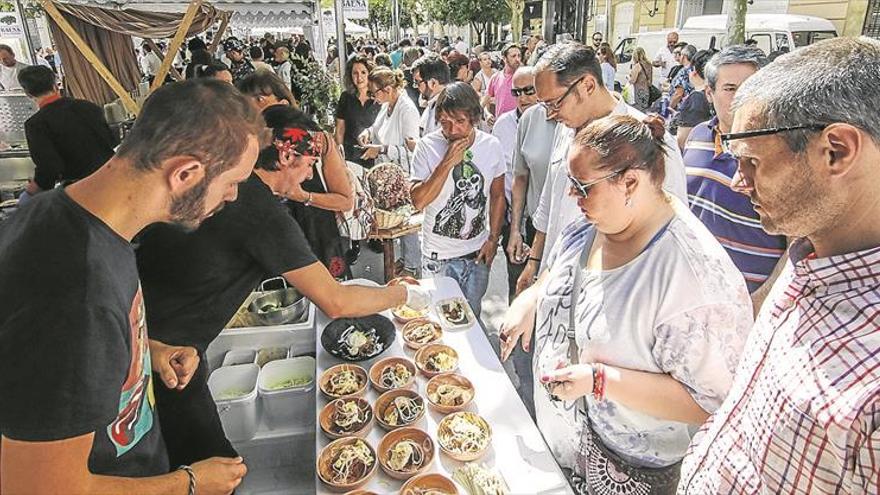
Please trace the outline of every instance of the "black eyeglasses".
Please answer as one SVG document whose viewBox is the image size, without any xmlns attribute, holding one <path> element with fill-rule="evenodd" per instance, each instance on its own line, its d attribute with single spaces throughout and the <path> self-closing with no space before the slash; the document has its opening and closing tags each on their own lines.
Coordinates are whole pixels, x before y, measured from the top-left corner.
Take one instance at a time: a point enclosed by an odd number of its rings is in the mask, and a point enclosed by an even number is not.
<svg viewBox="0 0 880 495">
<path fill-rule="evenodd" d="M 607 175 L 598 179 L 588 182 L 581 182 L 570 174 L 567 175 L 572 187 L 582 198 L 587 198 L 590 190 L 596 184 L 619 175 L 623 172 L 622 170 Z"/>
<path fill-rule="evenodd" d="M 582 76 L 568 87 L 566 91 L 561 97 L 557 99 L 552 103 L 544 102 L 540 102 L 543 107 L 549 112 L 554 112 L 558 111 L 560 107 L 563 102 L 573 91 L 576 86 L 585 79 L 586 76 Z"/>
<path fill-rule="evenodd" d="M 595 42 L 601 42 L 602 40 L 602 38 L 600 37 L 594 37 L 593 40 Z"/>
<path fill-rule="evenodd" d="M 806 130 L 821 131 L 828 127 L 828 124 L 804 124 L 800 125 L 779 127 L 760 129 L 735 133 L 721 134 L 720 138 L 722 146 L 722 150 L 732 155 L 729 145 L 729 141 L 755 137 L 771 135 L 783 132 L 798 130 Z"/>
<path fill-rule="evenodd" d="M 533 85 L 521 88 L 512 88 L 511 93 L 514 97 L 518 97 L 521 95 L 531 96 L 536 94 L 536 89 Z"/>
</svg>

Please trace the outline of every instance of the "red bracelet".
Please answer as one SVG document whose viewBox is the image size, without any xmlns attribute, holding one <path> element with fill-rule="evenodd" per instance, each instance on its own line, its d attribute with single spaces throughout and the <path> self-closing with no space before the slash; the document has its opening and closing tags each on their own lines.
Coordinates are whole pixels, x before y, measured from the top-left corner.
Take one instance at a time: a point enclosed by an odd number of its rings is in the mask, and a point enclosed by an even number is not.
<svg viewBox="0 0 880 495">
<path fill-rule="evenodd" d="M 597 363 L 592 366 L 593 387 L 592 394 L 595 399 L 600 402 L 604 400 L 605 396 L 605 388 L 606 384 L 605 377 L 605 368 L 603 364 Z"/>
</svg>

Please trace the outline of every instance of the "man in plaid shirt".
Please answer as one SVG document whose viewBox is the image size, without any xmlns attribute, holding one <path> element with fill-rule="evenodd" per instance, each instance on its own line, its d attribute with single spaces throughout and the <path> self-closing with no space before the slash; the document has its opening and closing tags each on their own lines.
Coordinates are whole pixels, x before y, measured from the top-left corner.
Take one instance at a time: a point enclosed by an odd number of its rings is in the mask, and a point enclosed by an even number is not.
<svg viewBox="0 0 880 495">
<path fill-rule="evenodd" d="M 796 494 L 880 494 L 880 220 L 880 42 L 864 38 L 836 38 L 803 48 L 776 60 L 740 86 L 734 104 L 735 112 L 732 133 L 721 137 L 739 163 L 738 190 L 750 197 L 766 231 L 799 239 L 792 244 L 789 264 L 773 288 L 751 334 L 727 400 L 701 430 L 683 464 L 678 493 L 691 495 L 773 493 Z"/>
</svg>

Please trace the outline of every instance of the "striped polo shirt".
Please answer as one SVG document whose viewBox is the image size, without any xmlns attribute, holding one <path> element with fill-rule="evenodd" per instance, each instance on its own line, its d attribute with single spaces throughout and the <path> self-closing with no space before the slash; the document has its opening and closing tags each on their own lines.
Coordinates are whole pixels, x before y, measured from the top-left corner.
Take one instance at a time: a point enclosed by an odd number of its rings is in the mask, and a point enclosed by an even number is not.
<svg viewBox="0 0 880 495">
<path fill-rule="evenodd" d="M 723 246 L 745 278 L 751 293 L 761 286 L 771 273 L 786 249 L 786 240 L 784 236 L 769 235 L 762 228 L 759 217 L 748 196 L 735 191 L 730 186 L 737 168 L 737 161 L 729 154 L 721 151 L 719 135 L 716 131 L 717 121 L 717 117 L 700 124 L 692 130 L 685 147 L 683 158 L 686 170 L 689 207 Z"/>
</svg>

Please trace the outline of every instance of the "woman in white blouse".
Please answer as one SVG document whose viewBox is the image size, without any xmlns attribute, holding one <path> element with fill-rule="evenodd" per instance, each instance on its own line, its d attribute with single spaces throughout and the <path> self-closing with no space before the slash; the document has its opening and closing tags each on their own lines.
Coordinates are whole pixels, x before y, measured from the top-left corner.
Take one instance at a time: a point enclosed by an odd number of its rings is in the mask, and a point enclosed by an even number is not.
<svg viewBox="0 0 880 495">
<path fill-rule="evenodd" d="M 578 132 L 569 152 L 570 192 L 585 216 L 567 227 L 546 261 L 548 270 L 512 303 L 501 329 L 502 354 L 506 358 L 521 337 L 523 349 L 528 350 L 535 327 L 533 370 L 540 382 L 535 389 L 537 423 L 562 467 L 573 470 L 572 484 L 579 493 L 675 493 L 680 465 L 693 433 L 724 400 L 752 322 L 751 304 L 744 279 L 720 244 L 683 203 L 663 191 L 664 163 L 663 120 L 651 116 L 644 123 L 630 116 L 612 116 L 597 120 Z"/>
<path fill-rule="evenodd" d="M 381 107 L 373 125 L 363 131 L 358 139 L 363 148 L 363 159 L 376 159 L 376 164 L 388 162 L 396 163 L 406 172 L 411 172 L 410 165 L 412 154 L 419 136 L 419 125 L 420 115 L 414 103 L 405 93 L 406 81 L 403 72 L 385 67 L 377 67 L 370 72 L 368 80 L 370 94 Z M 401 275 L 417 275 L 421 264 L 421 252 L 418 233 L 402 237 L 401 241 L 403 262 Z"/>
</svg>

